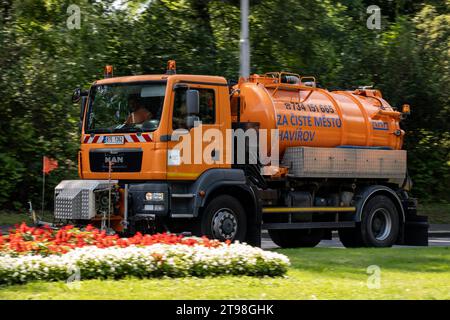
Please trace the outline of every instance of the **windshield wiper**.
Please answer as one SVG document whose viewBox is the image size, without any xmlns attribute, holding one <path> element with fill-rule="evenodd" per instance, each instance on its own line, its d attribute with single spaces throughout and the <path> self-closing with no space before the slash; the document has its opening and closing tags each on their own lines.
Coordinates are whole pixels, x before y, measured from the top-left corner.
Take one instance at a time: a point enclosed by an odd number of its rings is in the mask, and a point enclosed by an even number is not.
<svg viewBox="0 0 450 320">
<path fill-rule="evenodd" d="M 86 131 L 87 134 L 98 133 L 114 133 L 118 132 L 122 133 L 133 132 L 144 132 L 143 128 L 126 126 L 124 127 L 110 128 L 105 128 L 91 129 Z"/>
<path fill-rule="evenodd" d="M 96 133 L 111 133 L 114 131 L 110 128 L 101 128 L 97 129 L 90 129 L 86 131 L 87 134 Z"/>
<path fill-rule="evenodd" d="M 143 132 L 142 128 L 136 127 L 120 127 L 122 128 L 117 128 L 113 129 L 112 133 L 113 132 Z"/>
</svg>

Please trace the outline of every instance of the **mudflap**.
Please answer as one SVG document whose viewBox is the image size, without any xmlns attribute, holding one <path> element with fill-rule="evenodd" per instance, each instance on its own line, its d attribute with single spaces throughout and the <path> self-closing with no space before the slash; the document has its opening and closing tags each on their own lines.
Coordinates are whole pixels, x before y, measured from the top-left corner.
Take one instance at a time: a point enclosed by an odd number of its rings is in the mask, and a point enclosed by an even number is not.
<svg viewBox="0 0 450 320">
<path fill-rule="evenodd" d="M 261 226 L 261 221 L 259 221 L 259 223 L 252 224 L 247 227 L 247 232 L 246 241 L 249 245 L 257 247 L 261 247 L 261 231 L 262 233 Z"/>
<path fill-rule="evenodd" d="M 428 246 L 428 233 L 429 225 L 427 216 L 411 215 L 413 216 L 408 216 L 408 220 L 405 222 L 404 231 L 404 245 L 413 246 Z"/>
<path fill-rule="evenodd" d="M 261 247 L 262 243 L 262 211 L 260 206 L 259 205 L 257 206 L 255 214 L 247 216 L 249 217 L 249 218 L 247 222 L 247 232 L 246 241 L 249 245 L 257 247 Z"/>
</svg>

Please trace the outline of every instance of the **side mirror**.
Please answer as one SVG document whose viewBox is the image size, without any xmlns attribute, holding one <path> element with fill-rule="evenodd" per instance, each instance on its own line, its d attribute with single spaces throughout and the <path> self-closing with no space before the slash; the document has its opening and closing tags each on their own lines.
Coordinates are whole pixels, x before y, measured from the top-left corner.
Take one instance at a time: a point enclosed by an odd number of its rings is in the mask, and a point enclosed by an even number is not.
<svg viewBox="0 0 450 320">
<path fill-rule="evenodd" d="M 80 109 L 79 122 L 79 130 L 81 133 L 82 127 L 83 119 L 87 102 L 87 96 L 82 96 L 81 99 Z"/>
<path fill-rule="evenodd" d="M 186 93 L 186 110 L 188 115 L 198 115 L 200 111 L 199 110 L 199 91 L 197 90 L 187 90 Z"/>
<path fill-rule="evenodd" d="M 84 97 L 88 96 L 88 92 L 79 88 L 75 88 L 77 89 L 74 89 L 71 99 L 73 103 L 78 103 L 80 101 L 81 97 Z"/>
<path fill-rule="evenodd" d="M 82 120 L 84 115 L 87 101 L 87 97 L 85 96 L 83 96 L 82 98 L 81 96 L 80 112 L 80 120 Z"/>
<path fill-rule="evenodd" d="M 80 88 L 76 88 L 73 92 L 71 99 L 72 103 L 77 103 L 81 101 L 80 109 L 79 124 L 79 132 L 81 132 L 82 127 L 82 123 L 88 96 L 88 91 L 83 90 Z"/>
</svg>

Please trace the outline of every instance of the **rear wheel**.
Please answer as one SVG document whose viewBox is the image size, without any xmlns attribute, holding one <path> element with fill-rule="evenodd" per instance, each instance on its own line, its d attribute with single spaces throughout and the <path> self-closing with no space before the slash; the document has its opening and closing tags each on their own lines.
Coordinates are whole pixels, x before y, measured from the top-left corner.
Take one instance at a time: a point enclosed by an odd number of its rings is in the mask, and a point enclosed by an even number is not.
<svg viewBox="0 0 450 320">
<path fill-rule="evenodd" d="M 399 217 L 397 209 L 392 201 L 389 197 L 382 195 L 377 195 L 370 199 L 366 204 L 363 209 L 361 220 L 354 229 L 341 229 L 338 231 L 340 239 L 344 246 L 349 248 L 358 247 L 389 247 L 396 243 L 399 232 Z"/>
<path fill-rule="evenodd" d="M 365 245 L 369 247 L 389 247 L 396 243 L 399 232 L 399 217 L 397 209 L 391 199 L 383 195 L 377 195 L 369 200 L 363 210 L 361 222 L 361 238 Z"/>
<path fill-rule="evenodd" d="M 271 238 L 274 243 L 283 248 L 311 247 L 315 247 L 321 240 L 323 236 L 323 229 L 282 229 L 284 230 L 276 229 L 272 229 L 268 231 Z"/>
<path fill-rule="evenodd" d="M 201 233 L 209 238 L 223 241 L 228 240 L 233 241 L 237 240 L 241 241 L 245 241 L 246 235 L 246 217 L 244 209 L 238 200 L 231 196 L 226 195 L 222 195 L 212 199 L 203 212 L 201 224 Z"/>
</svg>

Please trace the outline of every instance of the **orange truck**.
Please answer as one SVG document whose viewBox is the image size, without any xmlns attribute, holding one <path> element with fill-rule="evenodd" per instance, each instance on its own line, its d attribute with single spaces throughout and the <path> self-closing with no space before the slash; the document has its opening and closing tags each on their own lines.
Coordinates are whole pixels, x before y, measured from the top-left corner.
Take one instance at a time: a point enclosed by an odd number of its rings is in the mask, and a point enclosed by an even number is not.
<svg viewBox="0 0 450 320">
<path fill-rule="evenodd" d="M 76 89 L 72 98 L 75 103 L 81 101 L 80 125 L 81 133 L 78 163 L 80 180 L 63 180 L 55 189 L 55 219 L 58 223 L 93 224 L 105 229 L 126 234 L 164 232 L 187 233 L 225 240 L 237 240 L 260 246 L 262 230 L 267 230 L 272 240 L 281 247 L 313 247 L 323 239 L 331 239 L 333 230 L 337 230 L 341 241 L 347 247 L 387 247 L 395 244 L 428 245 L 428 226 L 427 217 L 416 215 L 417 200 L 408 195 L 412 184 L 407 172 L 407 152 L 401 149 L 405 132 L 400 127 L 400 121 L 410 112 L 407 104 L 398 112 L 384 100 L 380 91 L 364 87 L 353 91 L 330 91 L 317 87 L 315 78 L 284 72 L 274 72 L 242 78 L 237 83 L 228 82 L 224 77 L 177 74 L 174 61 L 170 61 L 166 74 L 113 77 L 111 65 L 105 69 L 105 78 L 94 82 L 88 91 Z"/>
</svg>

